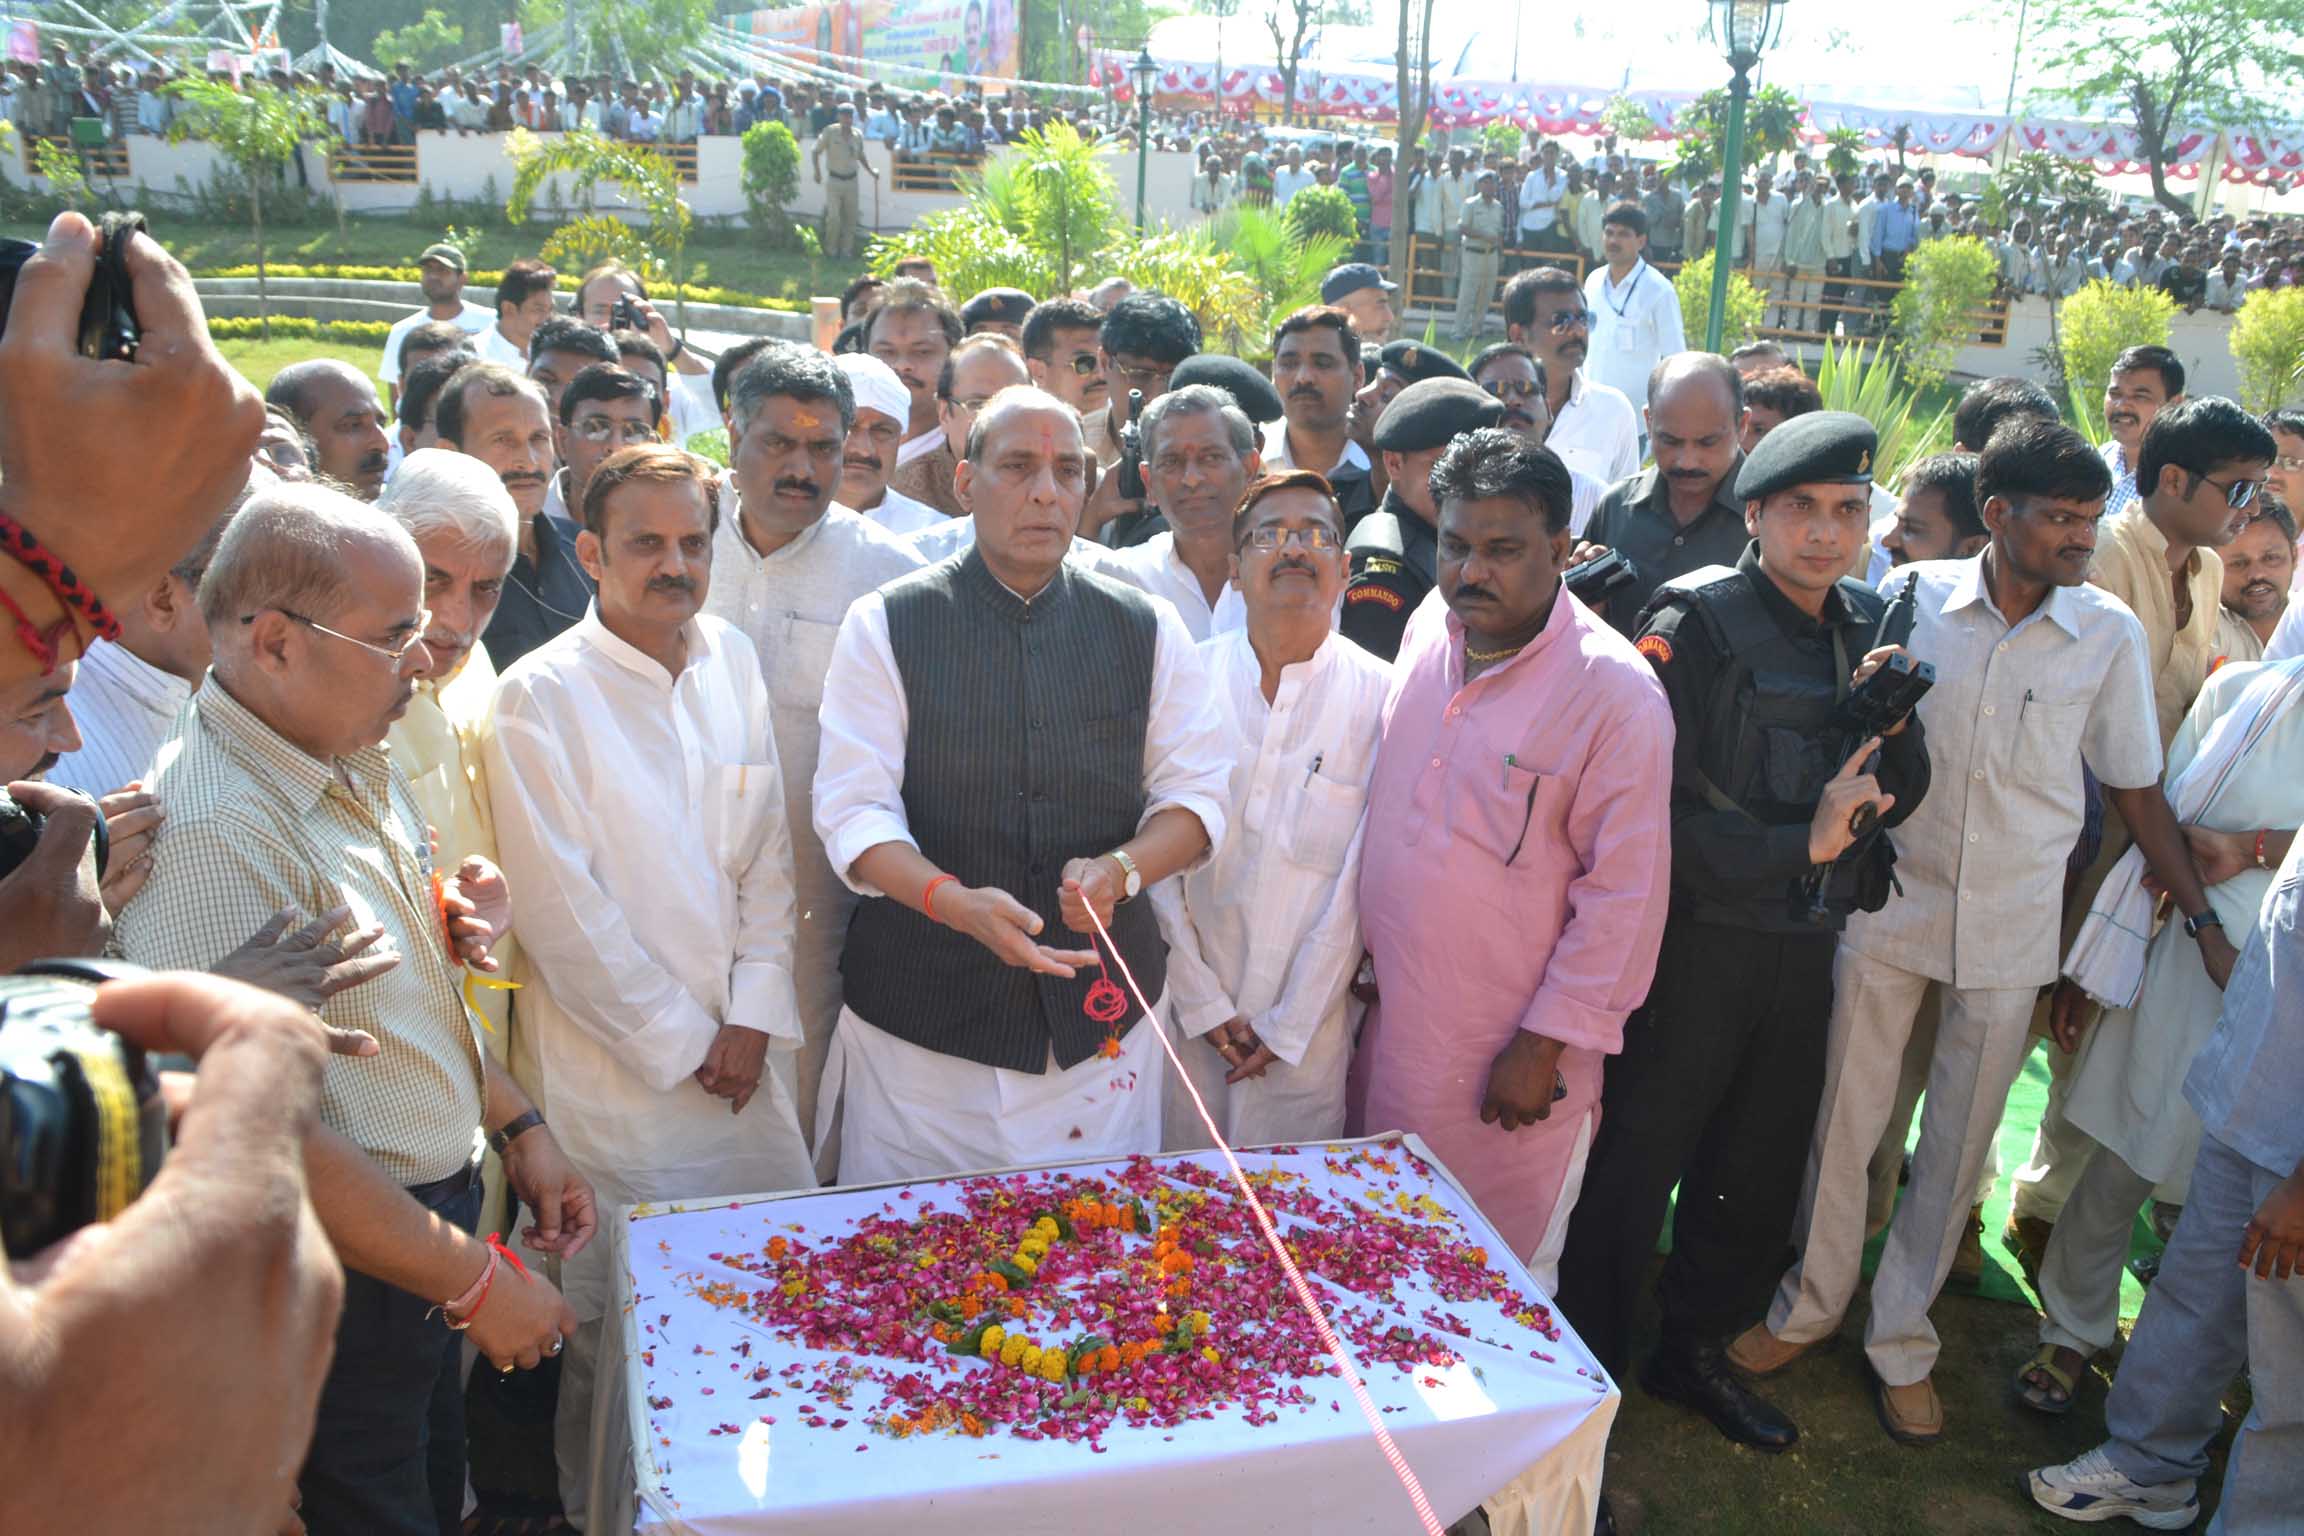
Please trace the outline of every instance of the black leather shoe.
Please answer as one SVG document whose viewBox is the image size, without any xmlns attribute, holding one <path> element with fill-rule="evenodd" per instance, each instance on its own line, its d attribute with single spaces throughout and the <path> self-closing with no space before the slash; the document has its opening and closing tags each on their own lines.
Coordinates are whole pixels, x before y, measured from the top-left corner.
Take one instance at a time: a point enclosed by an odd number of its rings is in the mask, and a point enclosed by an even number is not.
<svg viewBox="0 0 2304 1536">
<path fill-rule="evenodd" d="M 1787 1416 L 1740 1381 L 1717 1343 L 1691 1346 L 1662 1345 L 1640 1370 L 1639 1383 L 1652 1397 L 1679 1404 L 1704 1416 L 1728 1439 L 1766 1453 L 1782 1452 L 1798 1442 L 1798 1428 Z"/>
</svg>

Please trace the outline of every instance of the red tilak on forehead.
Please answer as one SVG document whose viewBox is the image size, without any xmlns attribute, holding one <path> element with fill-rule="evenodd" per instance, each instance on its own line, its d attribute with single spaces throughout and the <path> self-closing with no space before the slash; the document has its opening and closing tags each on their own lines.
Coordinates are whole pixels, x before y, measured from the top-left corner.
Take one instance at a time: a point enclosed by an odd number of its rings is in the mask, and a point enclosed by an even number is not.
<svg viewBox="0 0 2304 1536">
<path fill-rule="evenodd" d="M 796 414 L 797 423 L 803 430 L 812 430 L 820 425 L 820 418 L 812 412 L 801 408 Z"/>
</svg>

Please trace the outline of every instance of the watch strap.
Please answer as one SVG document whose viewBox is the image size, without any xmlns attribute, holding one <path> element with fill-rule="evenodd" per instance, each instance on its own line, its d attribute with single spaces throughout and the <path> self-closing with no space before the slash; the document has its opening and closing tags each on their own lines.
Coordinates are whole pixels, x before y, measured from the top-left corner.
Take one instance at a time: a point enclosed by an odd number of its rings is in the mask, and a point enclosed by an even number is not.
<svg viewBox="0 0 2304 1536">
<path fill-rule="evenodd" d="M 1123 849 L 1115 848 L 1106 855 L 1121 867 L 1124 877 L 1123 901 L 1131 900 L 1140 893 L 1142 886 L 1140 870 L 1131 856 Z"/>
<path fill-rule="evenodd" d="M 2222 920 L 2210 907 L 2197 914 L 2184 918 L 2184 925 L 2187 936 L 2197 938 L 2202 931 L 2212 927 L 2221 929 L 2223 925 Z"/>
<path fill-rule="evenodd" d="M 532 1107 L 498 1129 L 489 1133 L 487 1139 L 489 1147 L 501 1158 L 506 1152 L 511 1143 L 530 1130 L 546 1124 L 541 1110 Z"/>
</svg>

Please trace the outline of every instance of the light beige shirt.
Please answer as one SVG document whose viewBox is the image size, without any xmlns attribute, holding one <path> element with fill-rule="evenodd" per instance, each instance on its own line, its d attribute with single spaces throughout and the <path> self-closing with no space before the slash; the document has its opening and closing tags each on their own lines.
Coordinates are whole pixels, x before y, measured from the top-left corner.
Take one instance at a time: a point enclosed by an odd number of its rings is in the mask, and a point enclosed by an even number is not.
<svg viewBox="0 0 2304 1536">
<path fill-rule="evenodd" d="M 2220 608 L 2214 654 L 2214 667 L 2260 661 L 2263 657 L 2265 642 L 2259 638 L 2247 622 L 2227 609 Z"/>
<path fill-rule="evenodd" d="M 115 936 L 129 960 L 156 969 L 209 969 L 284 907 L 295 905 L 307 918 L 346 904 L 355 926 L 382 924 L 385 946 L 402 956 L 399 966 L 330 1000 L 323 1012 L 329 1025 L 370 1032 L 381 1046 L 375 1058 L 329 1057 L 323 1082 L 322 1119 L 365 1151 L 396 1181 L 410 1186 L 441 1180 L 461 1169 L 478 1150 L 486 1071 L 479 1036 L 462 996 L 463 969 L 450 961 L 434 891 L 425 819 L 404 772 L 381 744 L 330 762 L 312 757 L 283 738 L 232 697 L 211 673 L 188 705 L 181 734 L 161 751 L 151 785 L 168 815 L 154 845 L 154 870 L 142 890 L 120 915 Z"/>
<path fill-rule="evenodd" d="M 2083 762 L 2107 786 L 2132 789 L 2157 782 L 2163 757 L 2153 718 L 2146 639 L 2133 614 L 2103 591 L 2088 585 L 2053 589 L 2037 610 L 2011 627 L 1990 600 L 1979 557 L 1905 565 L 1887 579 L 1897 584 L 1917 575 L 1918 618 L 1908 649 L 1936 667 L 1936 684 L 1919 705 L 1933 771 L 1927 795 L 1893 835 L 1901 891 L 1879 912 L 1852 916 L 1843 942 L 1866 956 L 1964 989 L 2035 987 L 2055 979 L 2061 954 L 2058 933 L 2065 864 L 2084 821 Z"/>
<path fill-rule="evenodd" d="M 2088 581 L 2120 598 L 2143 624 L 2154 681 L 2154 699 L 2162 747 L 2170 742 L 2203 685 L 2216 655 L 2222 586 L 2221 559 L 2210 549 L 2194 549 L 2186 568 L 2191 610 L 2188 622 L 2179 627 L 2166 539 L 2138 501 L 2103 522 Z"/>
<path fill-rule="evenodd" d="M 1475 195 L 1462 203 L 1459 219 L 1459 230 L 1462 236 L 1477 249 L 1494 249 L 1502 238 L 1504 213 L 1501 202 L 1488 200 Z"/>
</svg>

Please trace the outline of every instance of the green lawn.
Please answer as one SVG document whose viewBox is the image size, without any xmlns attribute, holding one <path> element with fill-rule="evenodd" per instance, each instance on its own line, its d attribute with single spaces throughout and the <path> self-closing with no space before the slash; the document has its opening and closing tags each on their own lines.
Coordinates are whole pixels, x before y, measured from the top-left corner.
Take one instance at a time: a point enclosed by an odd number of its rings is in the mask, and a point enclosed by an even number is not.
<svg viewBox="0 0 2304 1536">
<path fill-rule="evenodd" d="M 699 224 L 687 250 L 687 281 L 699 285 L 716 285 L 765 296 L 801 299 L 840 288 L 860 265 L 812 263 L 800 250 L 766 248 L 748 232 Z M 443 221 L 452 216 L 472 228 L 469 212 L 437 214 L 428 225 L 403 216 L 349 216 L 341 233 L 332 220 L 268 229 L 267 256 L 270 261 L 293 264 L 413 265 L 423 248 L 444 236 Z M 191 223 L 161 213 L 153 218 L 154 233 L 194 271 L 254 263 L 255 244 L 246 226 Z M 544 224 L 510 230 L 498 219 L 485 226 L 465 254 L 475 268 L 493 269 L 513 259 L 534 254 L 548 232 Z M 45 226 L 0 222 L 0 234 L 38 240 Z"/>
<path fill-rule="evenodd" d="M 315 358 L 339 358 L 360 369 L 363 373 L 373 375 L 380 354 L 377 348 L 306 339 L 283 339 L 270 342 L 234 339 L 217 344 L 226 359 L 261 390 L 267 387 L 275 374 L 291 364 Z"/>
</svg>

